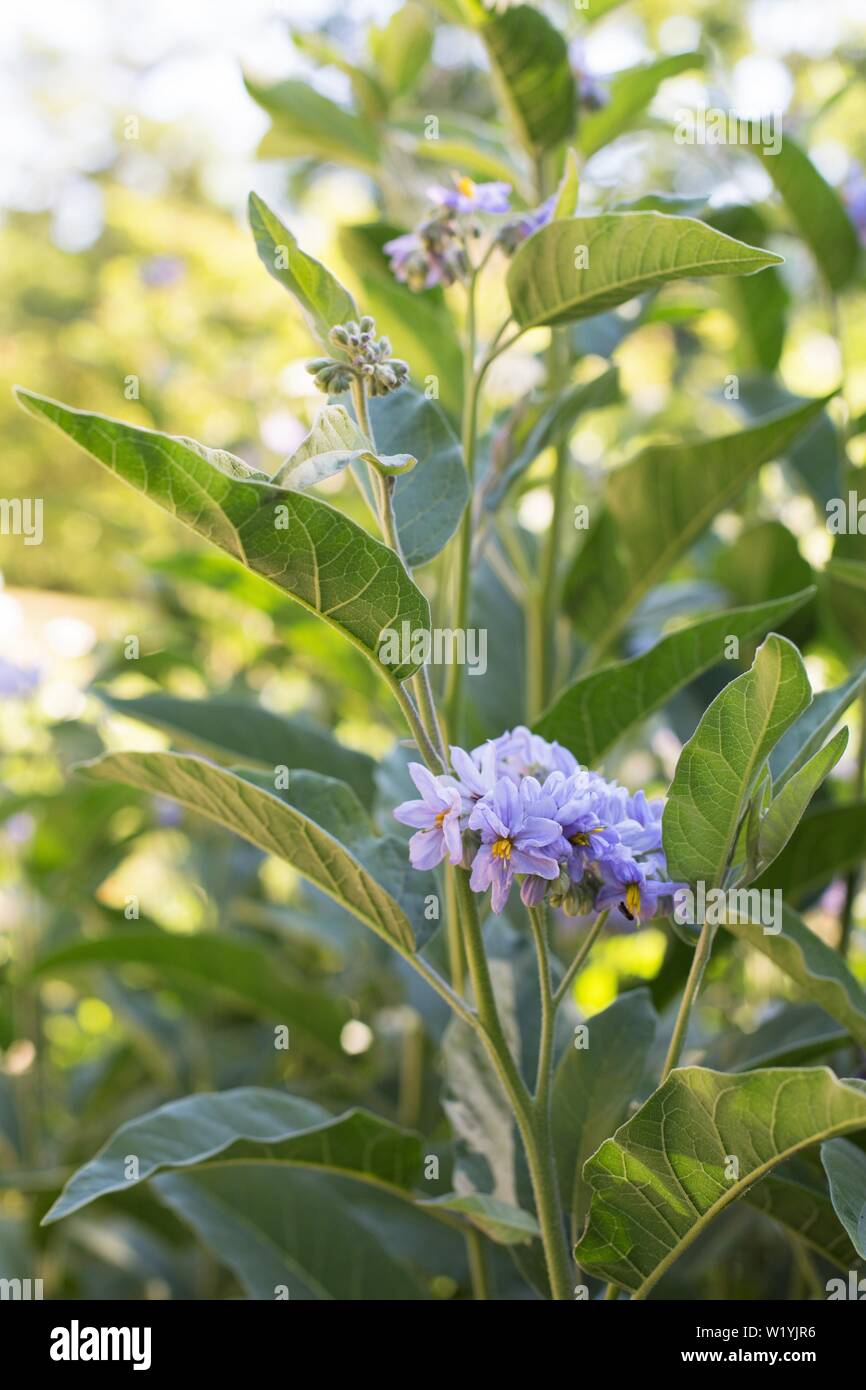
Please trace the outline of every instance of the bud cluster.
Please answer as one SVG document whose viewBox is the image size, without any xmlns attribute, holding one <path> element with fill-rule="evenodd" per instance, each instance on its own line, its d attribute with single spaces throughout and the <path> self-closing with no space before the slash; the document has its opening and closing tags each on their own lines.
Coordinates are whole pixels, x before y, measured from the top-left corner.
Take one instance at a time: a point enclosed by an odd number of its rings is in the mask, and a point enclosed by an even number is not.
<svg viewBox="0 0 866 1390">
<path fill-rule="evenodd" d="M 392 349 L 388 337 L 376 338 L 375 321 L 366 314 L 359 322 L 352 320 L 333 326 L 329 333 L 329 341 L 342 356 L 338 358 L 318 358 L 307 364 L 307 370 L 313 375 L 316 386 L 325 393 L 339 394 L 351 387 L 353 380 L 362 380 L 369 396 L 384 396 L 404 385 L 408 379 L 409 371 L 407 362 L 391 356 Z"/>
</svg>

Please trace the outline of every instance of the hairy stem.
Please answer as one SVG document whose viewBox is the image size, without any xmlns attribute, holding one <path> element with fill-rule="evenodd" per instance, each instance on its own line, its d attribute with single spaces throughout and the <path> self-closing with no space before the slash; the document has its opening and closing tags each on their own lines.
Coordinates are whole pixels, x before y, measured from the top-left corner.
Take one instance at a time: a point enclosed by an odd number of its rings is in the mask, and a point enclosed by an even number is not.
<svg viewBox="0 0 866 1390">
<path fill-rule="evenodd" d="M 476 282 L 477 272 L 473 271 L 467 285 L 466 340 L 464 346 L 464 374 L 461 442 L 469 489 L 469 498 L 462 520 L 459 539 L 453 622 L 458 631 L 465 630 L 468 617 L 471 575 L 472 540 L 474 516 L 474 471 L 479 394 L 484 371 L 475 372 L 477 339 L 476 314 Z M 446 696 L 446 722 L 450 739 L 460 741 L 463 691 L 463 667 L 456 662 L 450 667 Z"/>
<path fill-rule="evenodd" d="M 490 1296 L 485 1246 L 480 1232 L 475 1229 L 470 1229 L 465 1232 L 465 1237 L 473 1298 L 477 1301 L 488 1301 Z"/>
<path fill-rule="evenodd" d="M 534 1101 L 538 1112 L 547 1112 L 549 1108 L 549 1097 L 552 1069 L 555 1014 L 554 1000 L 551 985 L 546 911 L 543 906 L 528 909 L 535 945 L 541 1006 L 541 1025 Z"/>
<path fill-rule="evenodd" d="M 552 1295 L 555 1300 L 571 1299 L 573 1272 L 566 1241 L 549 1125 L 536 1109 L 508 1046 L 499 1016 L 474 897 L 465 870 L 456 873 L 469 971 L 481 1026 L 480 1034 L 512 1107 L 527 1159 Z"/>
<path fill-rule="evenodd" d="M 840 921 L 839 950 L 843 956 L 847 956 L 852 937 L 854 901 L 857 893 L 860 876 L 860 866 L 850 871 L 846 877 L 845 890 L 845 898 Z M 859 705 L 860 713 L 860 725 L 858 754 L 853 783 L 854 798 L 858 799 L 863 795 L 866 782 L 866 692 L 861 692 Z"/>
<path fill-rule="evenodd" d="M 662 1071 L 661 1084 L 666 1080 L 673 1069 L 678 1065 L 693 1007 L 699 992 L 705 971 L 710 958 L 716 928 L 705 921 L 702 926 L 701 931 L 679 1009 Z"/>
</svg>

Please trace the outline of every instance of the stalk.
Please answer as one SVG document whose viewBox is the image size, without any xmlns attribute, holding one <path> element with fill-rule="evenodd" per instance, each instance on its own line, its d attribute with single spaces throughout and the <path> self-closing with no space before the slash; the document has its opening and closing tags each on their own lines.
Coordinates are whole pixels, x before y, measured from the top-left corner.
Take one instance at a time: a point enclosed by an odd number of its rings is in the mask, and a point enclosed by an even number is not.
<svg viewBox="0 0 866 1390">
<path fill-rule="evenodd" d="M 860 876 L 860 867 L 851 870 L 846 877 L 845 890 L 845 898 L 840 921 L 840 931 L 839 950 L 843 957 L 848 955 L 852 937 L 854 901 L 857 893 Z M 861 692 L 859 705 L 860 711 L 860 726 L 858 755 L 853 784 L 854 799 L 859 799 L 863 794 L 866 781 L 866 692 Z"/>
<path fill-rule="evenodd" d="M 461 442 L 469 489 L 469 499 L 461 522 L 456 578 L 454 624 L 458 631 L 465 630 L 468 619 L 474 509 L 474 472 L 477 429 L 478 400 L 484 369 L 475 374 L 475 358 L 477 345 L 476 302 L 477 271 L 473 270 L 467 284 L 466 342 L 464 348 L 464 379 Z M 459 743 L 462 711 L 463 685 L 463 668 L 458 662 L 450 666 L 446 692 L 446 722 L 450 739 Z"/>
<path fill-rule="evenodd" d="M 411 679 L 417 703 L 411 718 L 403 707 L 422 755 L 435 772 L 441 772 L 447 763 L 442 735 L 435 708 L 428 670 L 425 664 Z M 368 465 L 368 473 L 381 531 L 386 542 L 399 558 L 407 574 L 412 577 L 400 541 L 394 502 L 396 478 L 382 476 L 374 465 Z M 365 384 L 358 378 L 354 378 L 351 387 L 352 400 L 359 426 L 375 450 L 375 438 L 370 418 Z M 416 723 L 423 731 L 425 736 L 422 743 Z"/>
<path fill-rule="evenodd" d="M 561 439 L 556 446 L 555 469 L 551 486 L 552 514 L 542 551 L 540 578 L 537 598 L 540 656 L 537 676 L 528 688 L 530 720 L 536 718 L 550 701 L 553 685 L 556 646 L 555 637 L 558 590 L 558 573 L 569 454 L 566 441 Z M 568 366 L 568 346 L 562 331 L 553 328 L 546 356 L 549 388 L 555 392 L 562 383 Z M 538 202 L 542 203 L 549 194 L 548 163 L 542 155 L 535 166 Z"/>
<path fill-rule="evenodd" d="M 661 1085 L 667 1079 L 670 1073 L 678 1064 L 693 1007 L 700 989 L 705 971 L 710 958 L 716 928 L 705 921 L 702 927 L 671 1038 L 661 1077 Z"/>
<path fill-rule="evenodd" d="M 509 1049 L 502 1027 L 494 995 L 475 902 L 466 872 L 458 870 L 456 874 L 468 964 L 483 1038 L 489 1055 L 511 1103 L 527 1160 L 545 1256 L 546 1267 L 554 1300 L 568 1300 L 572 1297 L 573 1273 L 565 1236 L 549 1125 L 536 1109 Z"/>
</svg>

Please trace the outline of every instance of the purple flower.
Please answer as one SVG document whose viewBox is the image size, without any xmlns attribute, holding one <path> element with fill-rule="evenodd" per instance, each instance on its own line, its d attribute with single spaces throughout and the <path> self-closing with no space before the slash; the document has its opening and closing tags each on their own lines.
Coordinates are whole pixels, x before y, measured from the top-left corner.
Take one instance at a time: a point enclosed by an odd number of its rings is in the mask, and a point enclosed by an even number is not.
<svg viewBox="0 0 866 1390">
<path fill-rule="evenodd" d="M 452 766 L 457 775 L 457 785 L 463 799 L 464 811 L 468 814 L 479 800 L 493 790 L 496 780 L 496 746 L 491 740 L 470 754 L 455 745 L 450 748 Z"/>
<path fill-rule="evenodd" d="M 528 775 L 548 776 L 552 771 L 560 771 L 567 777 L 578 770 L 577 761 L 572 754 L 555 742 L 549 743 L 523 726 L 516 726 L 514 730 L 508 731 L 493 741 L 497 752 L 497 768 L 501 773 L 505 773 L 516 779 Z M 481 750 L 475 749 L 473 756 Z"/>
<path fill-rule="evenodd" d="M 393 814 L 399 822 L 418 829 L 409 842 L 410 861 L 414 869 L 432 869 L 448 855 L 453 865 L 460 865 L 463 855 L 460 819 L 462 806 L 460 793 L 453 779 L 433 776 L 422 764 L 409 763 L 409 772 L 416 787 L 421 794 L 421 799 L 405 801 L 396 807 Z"/>
<path fill-rule="evenodd" d="M 427 195 L 431 202 L 440 207 L 447 208 L 459 214 L 484 213 L 504 213 L 510 210 L 511 186 L 504 182 L 475 183 L 471 178 L 464 176 L 457 179 L 454 190 L 440 185 L 433 185 L 427 189 Z"/>
<path fill-rule="evenodd" d="M 842 190 L 843 198 L 846 204 L 849 217 L 857 232 L 861 245 L 866 245 L 866 175 L 859 164 L 854 164 L 849 173 Z"/>
<path fill-rule="evenodd" d="M 558 196 L 555 192 L 539 206 L 522 213 L 515 219 L 505 224 L 498 233 L 497 242 L 509 255 L 532 234 L 551 221 Z"/>
<path fill-rule="evenodd" d="M 447 286 L 464 277 L 468 268 L 465 249 L 448 214 L 447 215 L 430 220 L 415 231 L 403 234 L 384 243 L 383 249 L 390 259 L 392 271 L 397 279 L 405 283 L 415 292 L 440 284 Z"/>
<path fill-rule="evenodd" d="M 494 913 L 501 913 L 507 902 L 514 874 L 533 874 L 549 881 L 559 876 L 559 865 L 556 857 L 562 841 L 561 827 L 556 820 L 531 814 L 531 806 L 509 778 L 501 778 L 488 798 L 479 801 L 469 818 L 469 827 L 481 835 L 482 843 L 473 860 L 470 884 L 474 891 L 483 892 L 492 887 L 491 904 Z"/>
<path fill-rule="evenodd" d="M 650 866 L 638 863 L 623 845 L 618 846 L 600 862 L 603 885 L 595 900 L 595 907 L 598 912 L 606 908 L 617 907 L 630 920 L 642 921 L 654 916 L 658 910 L 660 897 L 670 897 L 678 889 L 686 885 L 663 881 L 649 877 L 647 870 Z"/>
</svg>

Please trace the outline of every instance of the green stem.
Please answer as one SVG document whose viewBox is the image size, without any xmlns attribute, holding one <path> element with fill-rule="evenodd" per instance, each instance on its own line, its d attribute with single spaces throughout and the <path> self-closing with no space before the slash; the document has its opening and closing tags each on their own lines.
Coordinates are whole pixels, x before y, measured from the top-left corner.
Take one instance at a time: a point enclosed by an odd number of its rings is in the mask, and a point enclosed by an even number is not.
<svg viewBox="0 0 866 1390">
<path fill-rule="evenodd" d="M 546 913 L 543 906 L 528 910 L 535 945 L 541 1006 L 541 1022 L 536 1080 L 534 1099 L 537 1110 L 546 1115 L 549 1111 L 549 1097 L 552 1069 L 555 1013 L 554 998 L 551 985 Z"/>
<path fill-rule="evenodd" d="M 396 478 L 382 476 L 372 463 L 368 468 L 368 475 L 381 531 L 386 542 L 399 558 L 408 576 L 412 577 L 400 540 L 394 501 Z M 442 771 L 447 761 L 427 668 L 423 666 L 412 679 L 420 724 L 427 736 L 428 746 L 426 750 L 418 742 L 428 764 L 430 746 L 434 753 L 434 771 Z M 358 424 L 375 450 L 375 438 L 369 414 L 367 395 L 363 381 L 356 377 L 352 382 L 351 393 Z M 413 723 L 413 733 L 418 737 Z"/>
<path fill-rule="evenodd" d="M 702 926 L 701 931 L 675 1023 L 661 1077 L 662 1085 L 679 1061 L 693 1007 L 700 989 L 706 967 L 709 962 L 716 928 L 705 921 Z"/>
<path fill-rule="evenodd" d="M 529 705 L 529 720 L 536 718 L 550 701 L 554 679 L 556 644 L 556 618 L 558 607 L 558 576 L 569 453 L 565 439 L 557 441 L 555 467 L 551 488 L 552 514 L 543 548 L 538 596 L 538 622 L 540 629 L 540 663 L 538 671 L 536 700 Z M 562 330 L 552 329 L 550 344 L 546 353 L 548 389 L 555 392 L 561 386 L 568 367 L 568 343 Z M 549 193 L 549 162 L 541 155 L 536 164 L 536 184 L 539 203 L 543 202 Z"/>
<path fill-rule="evenodd" d="M 592 948 L 601 932 L 609 914 L 609 910 L 604 910 L 597 916 L 567 969 L 553 997 L 555 1007 L 558 1008 L 562 1001 L 566 997 L 573 982 L 589 955 Z"/>
<path fill-rule="evenodd" d="M 391 687 L 421 754 L 429 769 L 435 774 L 440 774 L 443 770 L 442 761 L 425 728 L 417 707 L 411 695 L 401 683 L 391 680 Z"/>
<path fill-rule="evenodd" d="M 449 864 L 445 870 L 446 912 L 446 940 L 450 975 L 452 986 L 462 995 L 465 991 L 466 963 L 460 924 L 456 875 L 457 871 Z"/>
<path fill-rule="evenodd" d="M 488 1301 L 490 1296 L 485 1246 L 479 1230 L 470 1229 L 466 1231 L 465 1236 L 473 1297 L 477 1301 Z"/>
<path fill-rule="evenodd" d="M 853 925 L 853 909 L 860 879 L 860 866 L 850 871 L 846 877 L 845 898 L 840 923 L 840 932 L 839 949 L 843 956 L 847 956 L 851 944 Z M 854 799 L 859 799 L 863 794 L 866 781 L 866 691 L 861 692 L 859 704 L 860 712 L 860 725 L 858 754 L 853 783 Z"/>
<path fill-rule="evenodd" d="M 483 377 L 483 369 L 476 374 L 475 361 L 477 342 L 476 309 L 476 284 L 477 272 L 473 270 L 467 285 L 466 340 L 464 346 L 464 373 L 461 442 L 469 489 L 469 497 L 462 520 L 459 540 L 453 621 L 457 631 L 464 631 L 467 625 L 471 576 L 472 539 L 474 519 L 474 472 L 479 393 Z M 464 674 L 461 663 L 455 663 L 450 667 L 446 696 L 446 722 L 449 738 L 455 742 L 460 741 Z"/>
<path fill-rule="evenodd" d="M 456 876 L 468 965 L 481 1027 L 480 1034 L 512 1107 L 527 1159 L 552 1295 L 555 1300 L 569 1300 L 572 1294 L 573 1272 L 566 1242 L 549 1125 L 535 1108 L 509 1048 L 503 1031 L 493 990 L 475 901 L 466 871 L 458 870 Z"/>
</svg>

